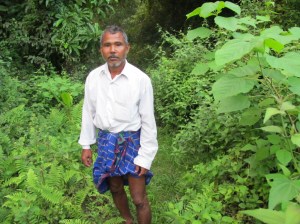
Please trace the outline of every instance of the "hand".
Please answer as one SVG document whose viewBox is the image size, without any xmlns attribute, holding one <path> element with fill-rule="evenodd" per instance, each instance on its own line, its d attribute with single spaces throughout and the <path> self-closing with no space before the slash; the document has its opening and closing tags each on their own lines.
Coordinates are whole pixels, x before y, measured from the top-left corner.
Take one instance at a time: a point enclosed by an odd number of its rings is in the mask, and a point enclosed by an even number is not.
<svg viewBox="0 0 300 224">
<path fill-rule="evenodd" d="M 93 162 L 92 157 L 92 150 L 88 149 L 84 149 L 82 150 L 82 154 L 81 156 L 82 162 L 86 167 L 90 167 L 91 166 Z"/>
<path fill-rule="evenodd" d="M 138 175 L 139 176 L 145 175 L 148 171 L 149 170 L 140 166 L 136 165 L 135 170 L 135 171 Z"/>
</svg>

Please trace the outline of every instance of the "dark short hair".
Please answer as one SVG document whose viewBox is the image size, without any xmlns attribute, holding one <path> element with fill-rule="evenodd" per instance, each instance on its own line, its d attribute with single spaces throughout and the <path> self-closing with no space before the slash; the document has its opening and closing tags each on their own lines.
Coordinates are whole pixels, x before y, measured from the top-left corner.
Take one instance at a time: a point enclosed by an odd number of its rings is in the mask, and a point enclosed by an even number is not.
<svg viewBox="0 0 300 224">
<path fill-rule="evenodd" d="M 105 33 L 110 32 L 108 33 L 114 34 L 119 32 L 123 35 L 125 43 L 128 44 L 128 37 L 124 30 L 120 27 L 116 25 L 109 25 L 111 26 L 107 26 L 103 31 L 100 38 L 100 46 L 102 43 L 103 37 Z"/>
</svg>

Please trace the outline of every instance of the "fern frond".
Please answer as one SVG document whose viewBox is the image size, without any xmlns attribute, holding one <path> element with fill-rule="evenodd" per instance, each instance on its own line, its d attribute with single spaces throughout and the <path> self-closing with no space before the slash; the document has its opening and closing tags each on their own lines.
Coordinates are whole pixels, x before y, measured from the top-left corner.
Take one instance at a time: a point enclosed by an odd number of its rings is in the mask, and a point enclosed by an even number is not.
<svg viewBox="0 0 300 224">
<path fill-rule="evenodd" d="M 64 175 L 64 179 L 65 183 L 68 183 L 70 180 L 70 182 L 74 182 L 74 181 L 76 182 L 80 177 L 81 173 L 79 171 L 72 169 L 71 170 L 67 170 Z"/>
<path fill-rule="evenodd" d="M 49 186 L 43 185 L 45 186 L 40 186 L 39 191 L 42 197 L 46 200 L 50 202 L 50 203 L 57 204 L 62 202 L 64 198 L 63 195 L 63 193 L 59 191 L 54 189 Z"/>
<path fill-rule="evenodd" d="M 48 118 L 49 122 L 51 123 L 51 127 L 55 127 L 58 130 L 64 125 L 67 119 L 66 120 L 66 115 L 61 111 L 57 109 L 53 109 L 55 108 L 51 109 L 51 112 Z"/>
<path fill-rule="evenodd" d="M 63 166 L 58 166 L 56 161 L 55 160 L 51 167 L 49 173 L 45 175 L 45 181 L 46 185 L 47 185 L 56 189 L 61 189 L 64 185 L 64 170 Z"/>
<path fill-rule="evenodd" d="M 39 191 L 39 186 L 40 184 L 37 176 L 32 169 L 29 169 L 27 173 L 27 186 L 31 189 L 29 190 L 35 191 L 33 192 Z"/>
<path fill-rule="evenodd" d="M 4 182 L 2 186 L 5 187 L 13 185 L 19 186 L 18 185 L 21 183 L 26 180 L 26 176 L 28 176 L 24 173 L 21 173 L 19 176 L 10 178 L 6 181 Z"/>
<path fill-rule="evenodd" d="M 64 201 L 63 207 L 64 205 L 64 207 L 67 211 L 68 216 L 66 217 L 71 217 L 75 219 L 76 217 L 76 219 L 80 219 L 85 216 L 85 214 L 83 210 L 82 211 L 82 207 L 74 203 L 75 202 L 71 199 Z"/>
<path fill-rule="evenodd" d="M 23 157 L 15 160 L 15 165 L 18 172 L 23 173 L 27 173 L 28 171 L 28 162 Z"/>
<path fill-rule="evenodd" d="M 71 113 L 74 123 L 79 124 L 81 124 L 82 113 L 82 109 L 83 101 L 79 101 L 81 102 L 77 104 L 72 107 L 72 109 Z"/>
<path fill-rule="evenodd" d="M 63 220 L 62 220 L 58 223 L 65 224 L 90 224 L 92 223 L 84 220 L 78 219 L 65 219 Z"/>
<path fill-rule="evenodd" d="M 115 217 L 113 218 L 112 218 L 108 220 L 105 221 L 104 224 L 120 224 L 124 222 L 125 220 L 119 217 Z"/>
<path fill-rule="evenodd" d="M 2 206 L 4 207 L 11 208 L 15 208 L 16 206 L 17 205 L 22 202 L 24 203 L 24 202 L 29 205 L 37 199 L 37 195 L 33 194 L 29 194 L 29 193 L 24 191 L 20 191 L 6 196 L 4 197 L 8 199 L 8 200 L 3 203 Z"/>
<path fill-rule="evenodd" d="M 85 189 L 82 189 L 76 192 L 75 199 L 75 201 L 76 205 L 81 206 L 88 195 L 89 191 L 89 189 L 87 188 L 83 188 Z"/>
</svg>

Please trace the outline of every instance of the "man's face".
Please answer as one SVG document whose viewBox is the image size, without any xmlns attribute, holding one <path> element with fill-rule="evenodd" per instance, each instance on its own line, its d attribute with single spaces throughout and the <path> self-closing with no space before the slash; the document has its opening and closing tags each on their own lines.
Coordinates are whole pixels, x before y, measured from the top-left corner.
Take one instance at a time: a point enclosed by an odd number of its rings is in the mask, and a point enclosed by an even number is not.
<svg viewBox="0 0 300 224">
<path fill-rule="evenodd" d="M 125 63 L 126 58 L 130 48 L 128 44 L 126 44 L 123 36 L 122 33 L 118 32 L 114 34 L 112 34 L 108 32 L 106 32 L 103 36 L 100 51 L 104 60 L 108 63 L 108 67 L 112 69 L 121 68 Z"/>
</svg>

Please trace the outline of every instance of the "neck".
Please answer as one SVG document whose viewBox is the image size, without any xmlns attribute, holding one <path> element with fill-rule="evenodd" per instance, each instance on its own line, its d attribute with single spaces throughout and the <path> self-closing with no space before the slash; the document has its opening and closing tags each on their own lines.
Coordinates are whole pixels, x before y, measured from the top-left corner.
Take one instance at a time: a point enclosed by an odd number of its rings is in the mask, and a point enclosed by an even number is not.
<svg viewBox="0 0 300 224">
<path fill-rule="evenodd" d="M 120 74 L 121 74 L 122 71 L 125 66 L 125 64 L 121 65 L 123 66 L 115 67 L 110 67 L 108 68 L 111 75 L 111 78 L 114 79 L 115 77 L 116 76 Z"/>
</svg>

